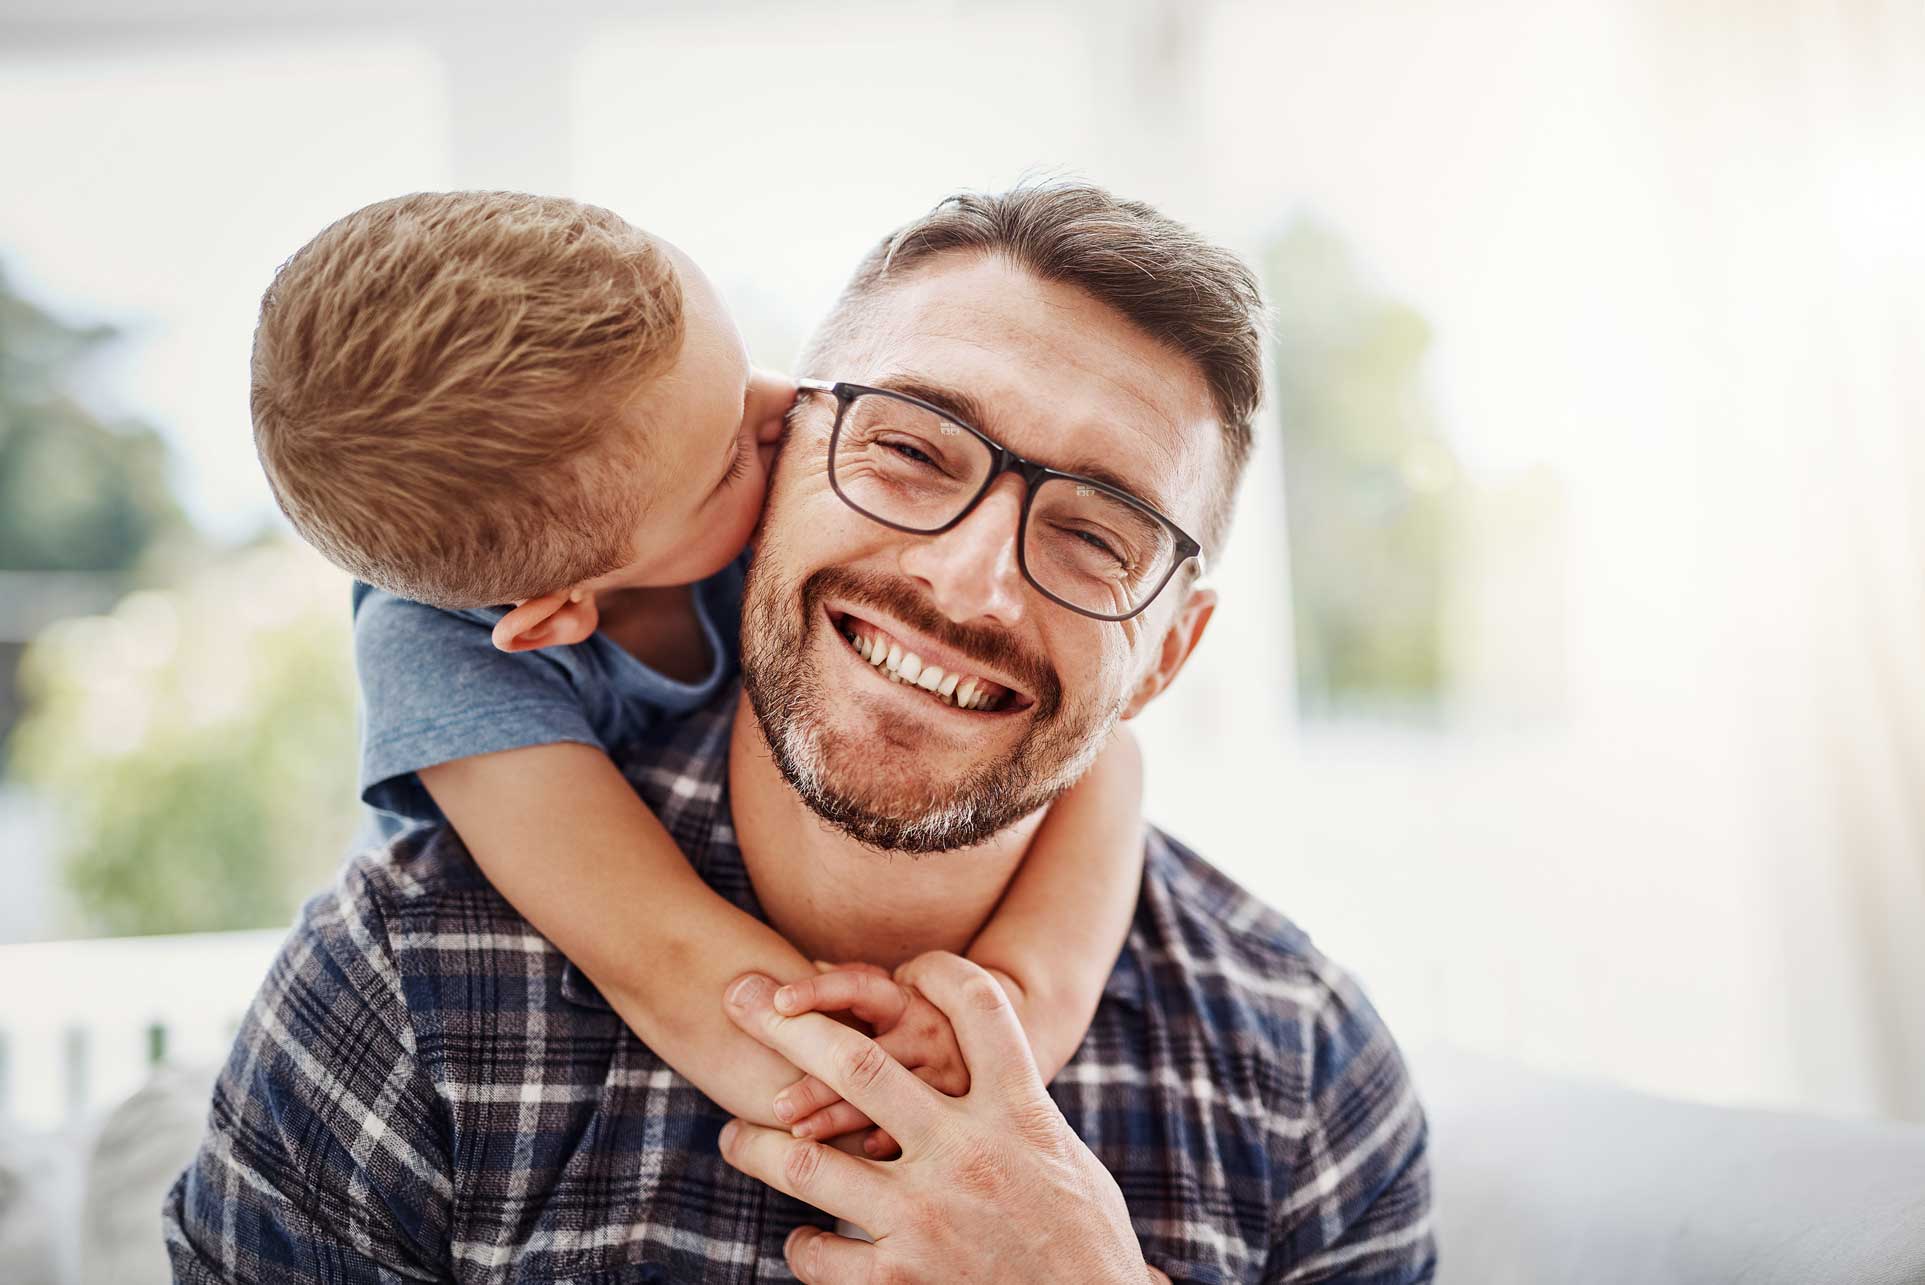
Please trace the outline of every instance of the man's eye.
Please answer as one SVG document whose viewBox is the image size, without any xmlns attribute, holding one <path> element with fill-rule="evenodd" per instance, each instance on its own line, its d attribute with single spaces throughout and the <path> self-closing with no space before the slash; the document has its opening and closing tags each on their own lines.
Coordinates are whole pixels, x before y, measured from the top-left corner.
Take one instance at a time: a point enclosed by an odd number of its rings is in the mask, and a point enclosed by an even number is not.
<svg viewBox="0 0 1925 1285">
<path fill-rule="evenodd" d="M 1087 529 L 1077 528 L 1064 528 L 1065 532 L 1119 566 L 1127 565 L 1128 559 L 1098 533 Z"/>
<path fill-rule="evenodd" d="M 884 443 L 887 448 L 906 459 L 926 465 L 933 468 L 938 467 L 937 463 L 919 448 L 901 441 Z"/>
</svg>

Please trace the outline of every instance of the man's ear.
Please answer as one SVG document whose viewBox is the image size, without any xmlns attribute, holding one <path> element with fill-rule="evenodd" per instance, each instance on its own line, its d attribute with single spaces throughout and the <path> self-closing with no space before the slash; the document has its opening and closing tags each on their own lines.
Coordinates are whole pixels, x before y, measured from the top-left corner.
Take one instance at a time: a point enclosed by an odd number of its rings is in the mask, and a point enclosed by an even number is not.
<svg viewBox="0 0 1925 1285">
<path fill-rule="evenodd" d="M 521 602 L 498 621 L 492 635 L 494 646 L 505 652 L 518 652 L 553 646 L 573 645 L 584 641 L 596 631 L 599 619 L 595 592 L 577 589 L 554 593 Z"/>
<path fill-rule="evenodd" d="M 1122 717 L 1128 719 L 1135 717 L 1147 704 L 1169 686 L 1184 665 L 1203 635 L 1217 603 L 1217 595 L 1214 589 L 1198 588 L 1191 591 L 1184 605 L 1164 636 L 1161 651 L 1156 663 L 1141 679 Z"/>
</svg>

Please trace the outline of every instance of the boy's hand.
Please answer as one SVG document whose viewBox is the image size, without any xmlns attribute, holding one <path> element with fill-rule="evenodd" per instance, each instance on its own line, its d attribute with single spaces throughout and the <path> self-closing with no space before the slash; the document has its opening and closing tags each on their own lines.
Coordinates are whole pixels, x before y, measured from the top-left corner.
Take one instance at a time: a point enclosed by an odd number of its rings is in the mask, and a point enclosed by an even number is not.
<svg viewBox="0 0 1925 1285">
<path fill-rule="evenodd" d="M 899 981 L 874 964 L 856 963 L 833 966 L 817 962 L 820 975 L 779 989 L 774 1001 L 777 1011 L 787 1015 L 810 1011 L 847 1011 L 870 1025 L 876 1043 L 926 1083 L 953 1097 L 968 1092 L 970 1079 L 952 1028 L 946 1016 L 911 985 Z M 790 1122 L 793 1136 L 827 1139 L 873 1124 L 869 1118 L 814 1076 L 806 1076 L 777 1095 L 774 1108 L 777 1118 Z M 863 1144 L 866 1153 L 878 1159 L 894 1156 L 900 1148 L 886 1132 L 876 1127 Z"/>
</svg>

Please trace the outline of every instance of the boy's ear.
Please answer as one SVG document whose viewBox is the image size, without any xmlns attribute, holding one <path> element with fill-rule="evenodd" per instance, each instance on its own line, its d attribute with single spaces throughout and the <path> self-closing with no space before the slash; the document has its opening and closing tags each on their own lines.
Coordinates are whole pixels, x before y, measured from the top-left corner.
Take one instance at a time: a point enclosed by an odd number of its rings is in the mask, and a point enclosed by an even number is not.
<svg viewBox="0 0 1925 1285">
<path fill-rule="evenodd" d="M 505 652 L 518 652 L 553 646 L 573 645 L 584 641 L 596 631 L 599 619 L 594 591 L 578 590 L 557 592 L 521 602 L 499 620 L 492 633 L 493 645 Z"/>
</svg>

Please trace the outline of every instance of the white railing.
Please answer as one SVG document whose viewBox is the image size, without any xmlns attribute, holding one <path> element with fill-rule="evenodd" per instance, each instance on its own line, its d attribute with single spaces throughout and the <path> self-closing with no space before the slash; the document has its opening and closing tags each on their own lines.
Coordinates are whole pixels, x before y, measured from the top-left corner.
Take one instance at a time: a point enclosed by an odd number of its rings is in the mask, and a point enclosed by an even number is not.
<svg viewBox="0 0 1925 1285">
<path fill-rule="evenodd" d="M 278 930 L 0 945 L 0 1122 L 35 1131 L 70 1127 L 107 1108 L 138 1088 L 151 1066 L 163 1060 L 181 1066 L 214 1067 L 224 1060 L 238 1024 L 286 933 Z"/>
</svg>

